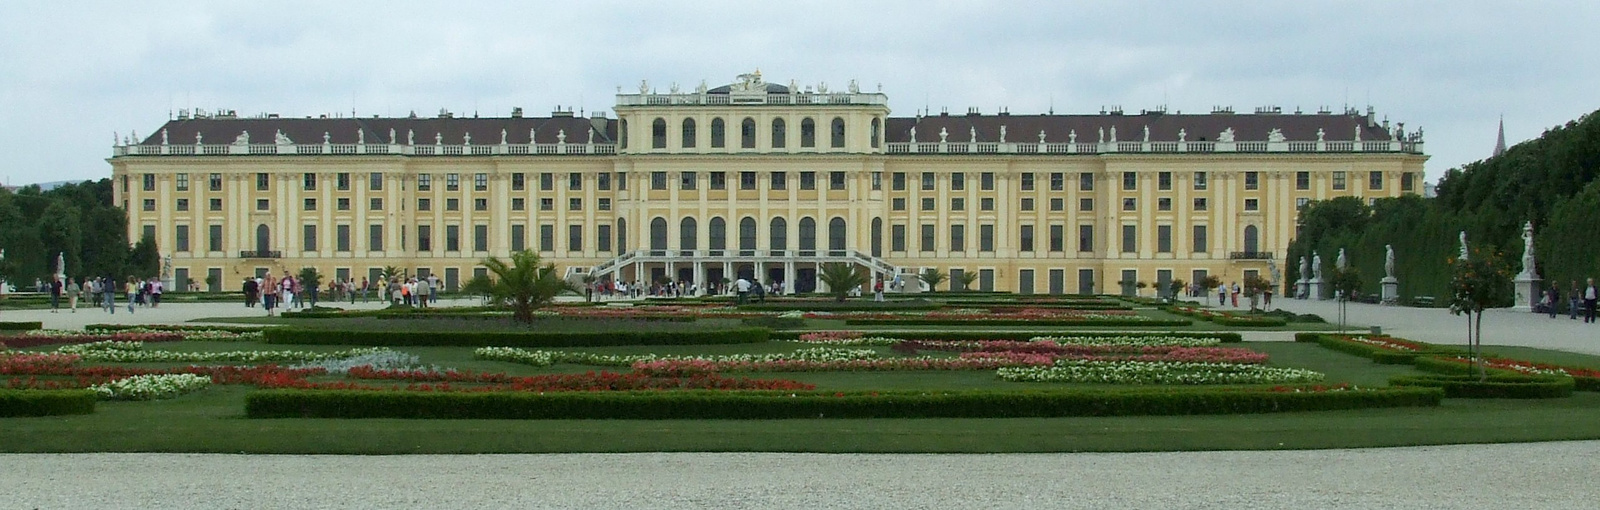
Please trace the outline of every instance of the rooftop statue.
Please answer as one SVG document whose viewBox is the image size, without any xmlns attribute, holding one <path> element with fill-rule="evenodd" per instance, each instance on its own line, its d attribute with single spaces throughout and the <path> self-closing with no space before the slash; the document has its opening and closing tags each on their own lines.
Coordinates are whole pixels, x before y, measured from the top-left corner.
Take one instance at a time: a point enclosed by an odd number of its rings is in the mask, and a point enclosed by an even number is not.
<svg viewBox="0 0 1600 510">
<path fill-rule="evenodd" d="M 1006 143 L 1007 127 L 1006 125 L 1001 125 L 999 131 L 999 138 L 998 143 Z"/>
<path fill-rule="evenodd" d="M 939 141 L 942 145 L 947 142 L 948 133 L 947 129 L 942 127 L 939 133 Z"/>
<path fill-rule="evenodd" d="M 242 131 L 236 138 L 233 145 L 247 145 L 250 143 L 250 139 L 248 131 Z"/>
<path fill-rule="evenodd" d="M 280 145 L 292 145 L 293 141 L 279 129 L 275 134 L 275 144 Z"/>
<path fill-rule="evenodd" d="M 1229 127 L 1224 130 L 1220 133 L 1218 137 L 1218 141 L 1221 142 L 1230 143 L 1235 142 L 1235 133 L 1233 128 Z"/>
<path fill-rule="evenodd" d="M 1286 139 L 1281 130 L 1282 129 L 1274 128 L 1269 131 L 1268 136 L 1268 142 L 1284 142 Z"/>
</svg>

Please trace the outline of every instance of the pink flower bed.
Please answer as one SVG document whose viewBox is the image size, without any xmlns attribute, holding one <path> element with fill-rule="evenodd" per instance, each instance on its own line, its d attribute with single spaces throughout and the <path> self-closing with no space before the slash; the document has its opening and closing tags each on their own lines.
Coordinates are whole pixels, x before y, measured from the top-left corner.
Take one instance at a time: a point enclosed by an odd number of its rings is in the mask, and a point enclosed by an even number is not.
<svg viewBox="0 0 1600 510">
<path fill-rule="evenodd" d="M 3 341 L 4 345 L 14 349 L 28 348 L 47 345 L 84 344 L 105 341 L 134 342 L 175 342 L 184 340 L 183 334 L 171 332 L 139 332 L 137 333 L 86 334 L 75 333 L 63 334 L 28 334 L 10 337 L 6 337 Z"/>
</svg>

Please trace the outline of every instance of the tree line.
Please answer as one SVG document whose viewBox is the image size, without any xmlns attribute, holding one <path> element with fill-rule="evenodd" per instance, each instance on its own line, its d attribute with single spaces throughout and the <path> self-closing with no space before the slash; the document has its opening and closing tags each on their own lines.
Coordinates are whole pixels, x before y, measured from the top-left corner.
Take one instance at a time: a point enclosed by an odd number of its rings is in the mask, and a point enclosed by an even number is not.
<svg viewBox="0 0 1600 510">
<path fill-rule="evenodd" d="M 0 262 L 0 276 L 18 288 L 31 290 L 35 279 L 46 279 L 56 271 L 58 253 L 65 259 L 68 277 L 105 276 L 119 278 L 157 276 L 161 257 L 154 240 L 145 238 L 130 246 L 125 211 L 112 202 L 112 180 L 108 179 L 67 184 L 45 191 L 36 185 L 22 187 L 13 192 L 0 187 L 0 249 L 4 249 L 4 260 Z"/>
<path fill-rule="evenodd" d="M 1539 138 L 1515 145 L 1503 154 L 1447 171 L 1438 184 L 1436 199 L 1414 196 L 1380 199 L 1369 205 L 1361 199 L 1349 197 L 1314 202 L 1301 212 L 1297 237 L 1290 245 L 1285 282 L 1290 284 L 1299 278 L 1299 257 L 1320 253 L 1327 273 L 1341 247 L 1345 249 L 1351 266 L 1363 274 L 1362 293 L 1376 293 L 1384 273 L 1385 245 L 1393 245 L 1396 252 L 1396 271 L 1402 299 L 1431 295 L 1444 304 L 1451 294 L 1451 261 L 1459 255 L 1458 233 L 1465 231 L 1471 249 L 1497 254 L 1513 274 L 1519 271 L 1523 252 L 1522 227 L 1527 220 L 1534 224 L 1536 267 L 1546 283 L 1567 292 L 1571 281 L 1600 276 L 1600 165 L 1600 116 L 1598 111 L 1545 131 Z"/>
</svg>

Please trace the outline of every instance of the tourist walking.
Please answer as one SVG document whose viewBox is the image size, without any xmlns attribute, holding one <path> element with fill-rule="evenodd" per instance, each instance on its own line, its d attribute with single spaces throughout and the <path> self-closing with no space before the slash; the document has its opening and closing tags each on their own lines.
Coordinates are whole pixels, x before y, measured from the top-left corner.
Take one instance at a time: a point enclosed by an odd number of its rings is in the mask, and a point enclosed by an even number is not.
<svg viewBox="0 0 1600 510">
<path fill-rule="evenodd" d="M 1572 280 L 1568 297 L 1569 315 L 1569 319 L 1574 320 L 1578 318 L 1579 311 L 1582 306 L 1582 293 L 1577 280 Z"/>
<path fill-rule="evenodd" d="M 415 286 L 415 294 L 417 298 L 419 306 L 424 308 L 428 307 L 432 290 L 430 282 L 430 278 L 423 278 L 418 280 Z"/>
<path fill-rule="evenodd" d="M 130 314 L 134 313 L 135 301 L 139 296 L 140 293 L 138 281 L 135 277 L 130 276 L 124 285 L 124 290 L 128 300 L 128 311 Z"/>
<path fill-rule="evenodd" d="M 1583 296 L 1585 311 L 1585 323 L 1596 323 L 1597 301 L 1600 301 L 1600 289 L 1597 289 L 1594 282 L 1594 278 L 1587 278 L 1587 286 L 1584 292 Z"/>
<path fill-rule="evenodd" d="M 1237 282 L 1233 282 L 1231 286 L 1231 306 L 1235 308 L 1239 307 L 1239 301 L 1238 299 L 1241 292 L 1241 285 Z"/>
<path fill-rule="evenodd" d="M 737 295 L 737 304 L 746 304 L 748 297 L 751 286 L 751 282 L 742 277 L 741 277 L 736 280 L 734 285 Z"/>
<path fill-rule="evenodd" d="M 58 276 L 52 276 L 48 284 L 50 294 L 51 308 L 51 313 L 57 313 L 64 288 L 63 283 Z"/>
<path fill-rule="evenodd" d="M 881 278 L 877 278 L 874 285 L 874 302 L 881 302 L 885 301 L 884 296 L 884 282 Z"/>
<path fill-rule="evenodd" d="M 1227 305 L 1227 290 L 1228 288 L 1227 284 L 1222 284 L 1217 288 L 1218 304 L 1219 307 Z"/>
<path fill-rule="evenodd" d="M 431 304 L 437 304 L 439 298 L 440 288 L 440 281 L 438 277 L 430 274 L 427 279 L 429 290 L 428 296 L 431 300 Z"/>
<path fill-rule="evenodd" d="M 83 290 L 77 282 L 75 278 L 69 278 L 65 289 L 69 302 L 69 307 L 72 313 L 76 312 L 77 307 L 80 296 Z"/>
<path fill-rule="evenodd" d="M 104 305 L 109 313 L 114 315 L 116 308 L 115 298 L 116 288 L 116 284 L 114 279 L 110 277 L 102 277 L 100 280 L 100 285 L 103 294 L 102 299 Z"/>
<path fill-rule="evenodd" d="M 1545 307 L 1550 319 L 1556 318 L 1557 313 L 1557 305 L 1560 299 L 1558 289 L 1554 285 L 1546 290 L 1540 304 Z"/>
<path fill-rule="evenodd" d="M 159 307 L 164 290 L 164 283 L 158 279 L 152 278 L 150 282 L 151 296 L 151 308 Z"/>
</svg>

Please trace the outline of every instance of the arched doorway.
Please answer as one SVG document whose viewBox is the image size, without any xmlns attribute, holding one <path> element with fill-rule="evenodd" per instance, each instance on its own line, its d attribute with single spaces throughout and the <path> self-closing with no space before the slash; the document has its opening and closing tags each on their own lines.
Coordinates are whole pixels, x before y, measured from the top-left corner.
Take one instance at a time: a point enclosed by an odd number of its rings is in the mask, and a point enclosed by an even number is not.
<svg viewBox="0 0 1600 510">
<path fill-rule="evenodd" d="M 650 250 L 667 250 L 667 241 L 668 237 L 667 228 L 667 223 L 664 218 L 658 217 L 651 220 L 650 231 Z"/>
<path fill-rule="evenodd" d="M 841 251 L 846 250 L 846 241 L 847 237 L 846 224 L 844 219 L 840 217 L 835 217 L 829 221 L 828 236 L 828 249 L 831 251 Z"/>
<path fill-rule="evenodd" d="M 809 217 L 802 217 L 799 223 L 799 244 L 798 249 L 804 251 L 816 251 L 816 223 L 814 219 Z"/>
<path fill-rule="evenodd" d="M 270 232 L 268 225 L 264 224 L 260 224 L 256 230 L 256 247 L 257 255 L 264 257 L 266 253 L 271 251 Z"/>
<path fill-rule="evenodd" d="M 692 217 L 686 217 L 682 219 L 680 226 L 680 250 L 697 250 L 697 221 Z"/>
<path fill-rule="evenodd" d="M 881 218 L 873 218 L 871 225 L 871 230 L 870 249 L 872 257 L 882 257 L 882 232 L 883 226 Z"/>
<path fill-rule="evenodd" d="M 708 250 L 726 250 L 726 223 L 724 219 L 720 217 L 713 217 L 709 223 L 709 241 Z"/>
<path fill-rule="evenodd" d="M 1260 251 L 1259 248 L 1258 229 L 1253 224 L 1245 227 L 1243 234 L 1244 240 L 1244 251 L 1252 257 Z"/>
</svg>

